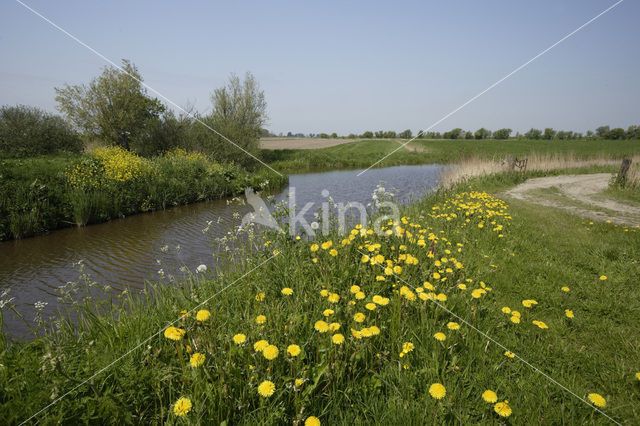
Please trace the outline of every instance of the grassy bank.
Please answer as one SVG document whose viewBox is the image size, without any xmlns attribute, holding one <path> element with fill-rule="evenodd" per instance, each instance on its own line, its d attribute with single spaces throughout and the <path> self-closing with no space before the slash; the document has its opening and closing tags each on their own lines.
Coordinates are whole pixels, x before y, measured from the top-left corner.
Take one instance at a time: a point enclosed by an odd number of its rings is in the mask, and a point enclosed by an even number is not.
<svg viewBox="0 0 640 426">
<path fill-rule="evenodd" d="M 411 141 L 410 146 L 415 146 L 416 150 L 401 149 L 383 160 L 375 167 L 422 164 L 451 164 L 470 158 L 490 159 L 497 158 L 503 159 L 510 155 L 514 155 L 520 158 L 534 156 L 567 156 L 579 159 L 599 157 L 616 158 L 637 155 L 640 151 L 640 140 L 571 140 L 567 141 L 549 140 L 422 140 Z M 290 172 L 342 168 L 367 168 L 400 146 L 400 143 L 392 140 L 363 140 L 325 148 L 311 150 L 305 149 L 262 150 L 262 157 L 276 169 Z"/>
<path fill-rule="evenodd" d="M 248 186 L 266 189 L 276 189 L 286 184 L 286 178 L 263 170 L 251 173 L 238 166 L 214 163 L 203 156 L 179 151 L 160 157 L 144 159 L 122 150 L 101 148 L 90 155 L 74 155 L 0 160 L 0 240 L 27 237 L 63 227 L 103 222 L 115 218 L 238 194 Z"/>
<path fill-rule="evenodd" d="M 636 230 L 605 224 L 586 224 L 579 218 L 555 210 L 514 201 L 510 205 L 483 192 L 488 188 L 498 192 L 522 180 L 516 173 L 473 179 L 408 207 L 401 222 L 388 227 L 392 235 L 381 237 L 356 228 L 346 235 L 331 234 L 314 243 L 274 235 L 258 243 L 267 249 L 254 255 L 236 254 L 240 268 L 214 279 L 198 274 L 175 289 L 159 285 L 137 298 L 131 295 L 121 296 L 121 305 L 89 300 L 76 308 L 82 320 L 78 329 L 62 318 L 59 332 L 25 344 L 3 345 L 0 360 L 0 406 L 7 424 L 19 423 L 54 401 L 37 419 L 46 424 L 108 421 L 118 423 L 292 424 L 315 416 L 324 424 L 423 424 L 427 423 L 498 424 L 604 424 L 609 421 L 588 402 L 587 394 L 598 393 L 606 400 L 605 413 L 621 423 L 632 424 L 640 414 L 640 383 L 635 374 L 640 371 L 639 294 L 635 289 L 640 272 L 637 255 L 640 245 Z M 482 400 L 484 391 L 491 390 L 510 408 Z M 572 391 L 576 397 L 524 363 L 521 358 Z M 87 383 L 82 381 L 106 366 L 110 366 Z"/>
</svg>

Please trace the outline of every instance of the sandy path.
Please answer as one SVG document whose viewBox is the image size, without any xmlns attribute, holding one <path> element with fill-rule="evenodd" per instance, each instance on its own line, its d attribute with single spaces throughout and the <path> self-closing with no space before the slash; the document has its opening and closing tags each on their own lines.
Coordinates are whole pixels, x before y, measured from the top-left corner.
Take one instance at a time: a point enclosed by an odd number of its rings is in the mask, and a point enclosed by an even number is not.
<svg viewBox="0 0 640 426">
<path fill-rule="evenodd" d="M 609 220 L 615 223 L 633 225 L 640 225 L 640 207 L 633 206 L 607 199 L 594 199 L 595 195 L 600 193 L 607 189 L 611 178 L 611 174 L 566 175 L 531 179 L 504 193 L 503 196 L 517 199 L 525 200 L 548 206 L 560 208 L 571 211 L 579 215 L 598 220 Z M 547 189 L 556 188 L 560 191 L 560 195 L 546 197 L 540 194 L 532 194 L 531 191 L 539 189 Z M 597 209 L 606 209 L 606 212 Z"/>
<path fill-rule="evenodd" d="M 280 149 L 316 149 L 325 148 L 352 142 L 361 139 L 332 139 L 310 138 L 261 138 L 260 143 L 260 147 L 264 149 L 271 149 L 275 150 Z"/>
</svg>

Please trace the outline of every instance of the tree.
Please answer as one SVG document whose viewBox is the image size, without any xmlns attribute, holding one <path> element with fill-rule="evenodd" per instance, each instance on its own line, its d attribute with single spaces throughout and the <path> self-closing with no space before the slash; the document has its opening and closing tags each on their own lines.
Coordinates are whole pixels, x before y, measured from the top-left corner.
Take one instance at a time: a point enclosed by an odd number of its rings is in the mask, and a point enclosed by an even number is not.
<svg viewBox="0 0 640 426">
<path fill-rule="evenodd" d="M 605 133 L 603 136 L 606 139 L 614 140 L 625 139 L 626 135 L 624 129 L 620 128 L 614 128 Z"/>
<path fill-rule="evenodd" d="M 400 138 L 407 139 L 411 139 L 412 137 L 412 132 L 410 129 L 406 129 L 398 134 L 399 139 Z"/>
<path fill-rule="evenodd" d="M 396 138 L 396 132 L 394 131 L 385 131 L 383 137 L 386 138 Z"/>
<path fill-rule="evenodd" d="M 456 139 L 460 138 L 462 131 L 462 129 L 460 128 L 455 128 L 448 132 L 446 132 L 443 134 L 443 138 L 448 139 Z"/>
<path fill-rule="evenodd" d="M 542 135 L 542 131 L 538 129 L 531 128 L 529 131 L 524 134 L 524 136 L 528 139 L 540 139 L 541 135 Z"/>
<path fill-rule="evenodd" d="M 465 132 L 465 139 L 469 140 L 474 138 L 474 136 L 473 132 L 469 130 Z"/>
<path fill-rule="evenodd" d="M 364 138 L 373 138 L 373 136 L 374 136 L 372 131 L 365 131 L 362 135 L 361 137 Z"/>
<path fill-rule="evenodd" d="M 627 130 L 626 133 L 626 138 L 629 139 L 636 139 L 640 138 L 640 126 L 634 125 L 630 125 Z"/>
<path fill-rule="evenodd" d="M 142 78 L 137 68 L 129 60 L 122 60 L 122 70 L 114 67 L 105 67 L 101 75 L 93 80 L 87 85 L 81 85 L 71 86 L 67 84 L 62 88 L 55 88 L 58 107 L 78 129 L 108 142 L 116 144 L 128 150 L 132 141 L 143 136 L 147 130 L 149 124 L 166 109 L 157 98 L 150 98 L 142 84 Z"/>
<path fill-rule="evenodd" d="M 608 125 L 606 126 L 601 126 L 596 129 L 596 135 L 599 137 L 603 138 L 608 131 L 609 133 L 610 128 Z"/>
<path fill-rule="evenodd" d="M 550 128 L 545 128 L 545 129 L 542 136 L 543 139 L 550 140 L 554 138 L 556 133 L 556 132 L 554 129 Z"/>
<path fill-rule="evenodd" d="M 319 137 L 323 139 L 328 139 L 329 137 L 330 136 L 326 133 L 321 133 L 320 132 Z"/>
<path fill-rule="evenodd" d="M 264 94 L 255 78 L 251 73 L 247 72 L 243 81 L 235 74 L 231 75 L 226 86 L 214 90 L 211 99 L 213 109 L 210 114 L 201 119 L 209 128 L 196 125 L 194 134 L 197 149 L 209 154 L 217 161 L 234 162 L 247 165 L 253 164 L 254 159 L 245 152 L 257 154 L 259 143 L 260 129 L 267 123 L 266 104 Z M 288 136 L 293 134 L 289 131 Z"/>
<path fill-rule="evenodd" d="M 508 139 L 511 133 L 512 133 L 512 129 L 504 128 L 494 131 L 493 136 L 496 139 Z"/>
<path fill-rule="evenodd" d="M 336 132 L 334 132 L 331 134 L 331 138 L 338 138 L 338 136 Z"/>
<path fill-rule="evenodd" d="M 479 128 L 474 134 L 475 139 L 481 140 L 482 139 L 486 139 L 490 137 L 491 136 L 491 132 L 488 130 L 484 128 Z"/>
</svg>

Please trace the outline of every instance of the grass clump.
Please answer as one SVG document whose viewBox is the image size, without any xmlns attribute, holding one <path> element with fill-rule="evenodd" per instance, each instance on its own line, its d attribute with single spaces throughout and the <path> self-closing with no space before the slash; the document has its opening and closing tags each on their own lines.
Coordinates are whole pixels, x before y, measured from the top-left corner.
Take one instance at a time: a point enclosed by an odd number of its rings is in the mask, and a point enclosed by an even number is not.
<svg viewBox="0 0 640 426">
<path fill-rule="evenodd" d="M 211 276 L 196 275 L 176 287 L 154 286 L 139 296 L 125 295 L 119 304 L 92 301 L 78 306 L 79 328 L 63 317 L 56 326 L 62 331 L 42 337 L 30 343 L 3 346 L 0 404 L 9 424 L 22 421 L 115 360 L 112 366 L 40 414 L 38 420 L 48 422 L 189 423 L 278 424 L 319 420 L 322 424 L 375 423 L 528 424 L 541 422 L 595 424 L 607 419 L 594 410 L 596 405 L 619 422 L 632 422 L 640 413 L 638 378 L 638 293 L 633 290 L 640 268 L 635 260 L 640 245 L 635 229 L 605 224 L 583 225 L 578 217 L 517 201 L 509 204 L 482 191 L 482 183 L 472 180 L 407 207 L 397 223 L 385 221 L 381 236 L 364 226 L 353 226 L 345 236 L 334 232 L 315 241 L 296 240 L 276 233 L 248 242 L 267 249 L 232 253 L 238 268 Z M 574 392 L 581 401 L 519 360 L 519 356 Z"/>
</svg>

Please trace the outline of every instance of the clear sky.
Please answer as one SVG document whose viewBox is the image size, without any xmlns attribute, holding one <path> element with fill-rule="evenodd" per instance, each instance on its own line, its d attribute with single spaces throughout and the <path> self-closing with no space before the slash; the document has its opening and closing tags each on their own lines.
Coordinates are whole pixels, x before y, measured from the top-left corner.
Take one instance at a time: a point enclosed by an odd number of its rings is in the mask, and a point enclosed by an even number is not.
<svg viewBox="0 0 640 426">
<path fill-rule="evenodd" d="M 282 2 L 268 1 L 179 2 L 175 1 L 62 1 L 24 0 L 30 6 L 112 60 L 130 59 L 137 65 L 147 83 L 180 105 L 192 104 L 202 113 L 210 107 L 209 94 L 225 83 L 231 73 L 253 72 L 265 92 L 270 119 L 267 127 L 274 132 L 317 132 L 360 133 L 366 130 L 422 130 L 611 5 L 614 0 L 540 0 L 532 1 L 498 0 L 385 2 L 365 1 Z M 640 1 L 626 0 L 617 7 L 433 129 L 441 132 L 456 127 L 467 129 L 509 127 L 520 132 L 532 127 L 585 131 L 604 124 L 623 127 L 640 123 Z M 0 104 L 30 104 L 55 112 L 54 87 L 89 82 L 106 63 L 13 0 L 0 2 Z"/>
</svg>

